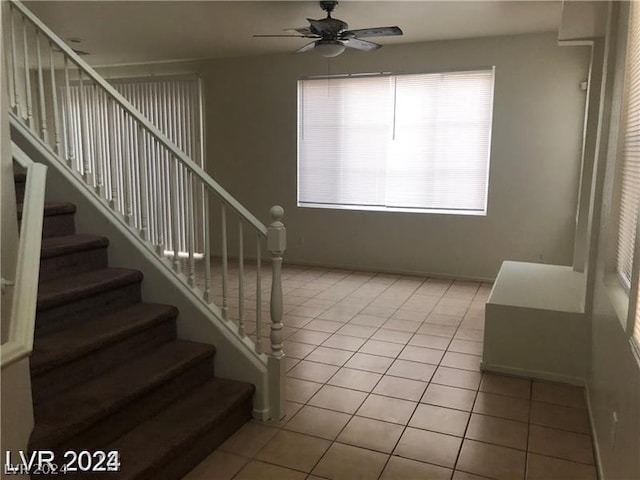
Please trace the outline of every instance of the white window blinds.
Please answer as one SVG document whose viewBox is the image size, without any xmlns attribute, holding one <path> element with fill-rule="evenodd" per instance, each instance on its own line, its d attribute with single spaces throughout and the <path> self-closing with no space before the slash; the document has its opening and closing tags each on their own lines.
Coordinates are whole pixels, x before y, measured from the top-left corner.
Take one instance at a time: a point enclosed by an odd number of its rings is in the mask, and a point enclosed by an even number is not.
<svg viewBox="0 0 640 480">
<path fill-rule="evenodd" d="M 631 2 L 630 20 L 626 66 L 625 118 L 624 143 L 620 177 L 620 206 L 617 248 L 617 270 L 623 284 L 629 289 L 632 283 L 633 277 L 639 273 L 634 271 L 634 253 L 637 249 L 636 244 L 637 225 L 640 201 L 640 9 L 636 2 Z M 638 290 L 629 293 L 636 296 L 636 301 L 631 303 L 635 308 L 635 312 L 631 313 L 630 325 L 632 329 L 632 335 L 640 348 L 640 299 L 637 298 Z M 640 265 L 640 260 L 636 260 L 636 265 Z"/>
<path fill-rule="evenodd" d="M 300 206 L 322 206 L 361 209 L 438 211 L 480 214 L 486 213 L 494 79 L 493 68 L 472 71 L 409 75 L 388 75 L 300 80 L 299 86 L 298 133 L 298 201 Z"/>
</svg>

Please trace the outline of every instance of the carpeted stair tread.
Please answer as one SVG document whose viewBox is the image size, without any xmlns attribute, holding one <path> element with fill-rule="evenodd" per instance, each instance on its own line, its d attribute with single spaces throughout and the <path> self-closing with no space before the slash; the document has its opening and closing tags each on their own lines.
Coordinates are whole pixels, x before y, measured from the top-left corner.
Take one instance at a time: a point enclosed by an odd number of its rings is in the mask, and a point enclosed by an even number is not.
<svg viewBox="0 0 640 480">
<path fill-rule="evenodd" d="M 84 234 L 76 234 L 74 235 L 68 235 L 44 238 L 42 241 L 41 255 L 41 259 L 49 258 L 100 248 L 105 248 L 109 245 L 109 241 L 106 237 Z"/>
<path fill-rule="evenodd" d="M 195 364 L 213 356 L 215 349 L 212 345 L 176 340 L 160 347 L 152 352 L 108 373 L 65 392 L 40 405 L 35 413 L 36 419 L 30 442 L 31 448 L 36 449 L 46 446 L 56 446 L 118 410 L 149 393 L 170 379 L 179 375 Z"/>
<path fill-rule="evenodd" d="M 220 423 L 236 408 L 253 395 L 255 388 L 252 384 L 217 378 L 213 378 L 208 382 L 189 392 L 181 401 L 176 403 L 114 442 L 106 450 L 119 450 L 122 470 L 118 476 L 119 480 L 132 480 L 138 478 L 152 478 L 153 471 L 172 458 L 180 459 L 182 453 L 189 449 L 192 442 L 194 442 L 206 432 Z"/>
<path fill-rule="evenodd" d="M 168 305 L 145 303 L 138 303 L 131 306 L 115 312 L 58 332 L 36 338 L 33 352 L 30 361 L 32 375 L 37 376 L 97 350 L 157 324 L 177 316 L 178 312 L 177 308 Z"/>
<path fill-rule="evenodd" d="M 121 268 L 106 268 L 68 277 L 62 277 L 55 280 L 40 283 L 38 294 L 37 309 L 43 310 L 84 298 L 106 291 L 141 281 L 143 277 L 141 271 Z"/>
<path fill-rule="evenodd" d="M 53 216 L 73 214 L 76 212 L 76 207 L 74 204 L 66 202 L 45 202 L 44 209 L 44 217 Z M 20 203 L 16 205 L 17 209 L 18 217 L 21 220 L 24 203 Z"/>
</svg>

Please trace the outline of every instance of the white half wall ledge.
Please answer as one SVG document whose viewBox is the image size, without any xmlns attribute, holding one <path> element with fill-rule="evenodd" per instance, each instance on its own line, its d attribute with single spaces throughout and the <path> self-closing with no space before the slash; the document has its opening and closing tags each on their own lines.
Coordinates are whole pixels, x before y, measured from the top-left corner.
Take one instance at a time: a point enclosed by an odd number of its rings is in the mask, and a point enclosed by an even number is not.
<svg viewBox="0 0 640 480">
<path fill-rule="evenodd" d="M 583 385 L 587 374 L 589 343 L 589 327 L 584 311 L 584 283 L 583 274 L 575 271 L 569 266 L 547 265 L 521 262 L 505 261 L 501 267 L 486 305 L 483 360 L 482 365 L 483 370 L 579 385 Z"/>
</svg>

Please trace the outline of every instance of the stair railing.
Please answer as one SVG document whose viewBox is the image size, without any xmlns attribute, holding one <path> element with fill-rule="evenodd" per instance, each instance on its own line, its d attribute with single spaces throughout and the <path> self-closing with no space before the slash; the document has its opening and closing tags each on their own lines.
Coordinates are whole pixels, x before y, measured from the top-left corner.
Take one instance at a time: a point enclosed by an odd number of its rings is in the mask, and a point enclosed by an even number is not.
<svg viewBox="0 0 640 480">
<path fill-rule="evenodd" d="M 284 416 L 284 361 L 282 347 L 282 303 L 281 266 L 285 245 L 285 228 L 281 221 L 283 209 L 276 206 L 271 209 L 272 223 L 268 228 L 264 225 L 142 115 L 113 87 L 58 37 L 18 0 L 10 0 L 4 30 L 12 124 L 36 138 L 60 162 L 108 206 L 114 215 L 147 245 L 161 261 L 165 261 L 164 225 L 170 221 L 172 235 L 184 235 L 188 251 L 182 255 L 174 247 L 170 260 L 172 271 L 195 292 L 211 311 L 241 338 L 254 341 L 243 342 L 267 367 L 271 416 L 276 419 Z M 271 282 L 270 335 L 263 331 L 262 294 L 268 292 Z M 272 259 L 272 275 L 270 280 L 262 271 L 262 251 L 265 240 Z M 82 138 L 81 152 L 76 152 L 73 139 Z M 178 222 L 178 211 L 186 214 L 187 222 Z M 180 121 L 180 111 L 174 111 L 175 121 Z M 255 275 L 255 282 L 246 280 L 249 274 Z M 215 227 L 220 236 L 213 236 L 211 230 Z M 196 252 L 195 245 L 202 246 L 203 252 Z M 186 231 L 178 231 L 181 224 L 186 225 Z M 173 238 L 170 244 L 177 245 L 179 239 Z M 212 268 L 212 260 L 220 261 Z"/>
<path fill-rule="evenodd" d="M 41 164 L 35 163 L 16 145 L 12 143 L 11 150 L 13 158 L 26 171 L 26 178 L 15 273 L 13 279 L 2 279 L 2 291 L 3 301 L 11 300 L 11 307 L 7 342 L 2 345 L 0 365 L 3 369 L 29 355 L 33 347 L 40 261 L 40 257 L 47 167 Z"/>
</svg>

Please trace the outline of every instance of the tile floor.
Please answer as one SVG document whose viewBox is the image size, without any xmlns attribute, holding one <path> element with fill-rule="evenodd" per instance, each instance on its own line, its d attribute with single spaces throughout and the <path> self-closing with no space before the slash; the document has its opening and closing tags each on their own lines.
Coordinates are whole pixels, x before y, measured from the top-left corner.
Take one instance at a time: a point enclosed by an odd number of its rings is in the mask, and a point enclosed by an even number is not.
<svg viewBox="0 0 640 480">
<path fill-rule="evenodd" d="M 479 372 L 484 324 L 484 305 L 492 285 L 484 283 L 315 268 L 287 267 L 284 272 L 287 418 L 279 422 L 249 422 L 186 476 L 184 480 L 263 479 L 441 479 L 468 480 L 485 478 L 504 479 L 597 479 L 583 389 Z M 269 335 L 266 322 L 261 337 Z"/>
</svg>

